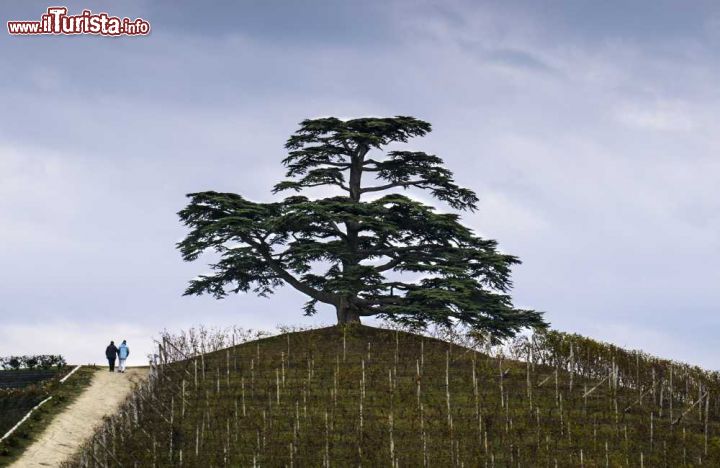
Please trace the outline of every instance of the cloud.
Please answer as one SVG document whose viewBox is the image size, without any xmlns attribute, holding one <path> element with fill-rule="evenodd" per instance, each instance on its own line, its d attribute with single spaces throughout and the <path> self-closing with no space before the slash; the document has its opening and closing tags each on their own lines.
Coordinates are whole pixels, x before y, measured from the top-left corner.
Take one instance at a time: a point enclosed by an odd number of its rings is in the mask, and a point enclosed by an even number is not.
<svg viewBox="0 0 720 468">
<path fill-rule="evenodd" d="M 489 51 L 486 55 L 486 58 L 491 61 L 504 65 L 523 68 L 542 72 L 555 73 L 555 70 L 550 66 L 537 57 L 532 54 L 522 50 L 512 49 L 498 49 Z"/>
<path fill-rule="evenodd" d="M 621 109 L 617 113 L 617 117 L 620 122 L 624 124 L 642 129 L 661 131 L 690 131 L 696 128 L 696 124 L 693 119 L 692 115 L 680 105 L 662 102 L 657 104 L 645 107 L 641 107 L 633 106 Z"/>
<path fill-rule="evenodd" d="M 30 339 L 56 347 L 67 343 L 74 359 L 93 361 L 110 334 L 127 333 L 139 344 L 164 327 L 175 329 L 198 323 L 267 326 L 298 319 L 304 298 L 287 287 L 269 301 L 246 295 L 222 300 L 180 297 L 187 281 L 208 268 L 203 262 L 183 264 L 173 244 L 185 234 L 175 215 L 188 192 L 210 189 L 238 192 L 255 200 L 272 200 L 271 186 L 282 177 L 283 143 L 301 119 L 316 115 L 413 115 L 431 122 L 435 131 L 411 146 L 442 156 L 460 183 L 479 192 L 479 212 L 463 216 L 467 224 L 525 262 L 515 270 L 516 302 L 542 310 L 558 328 L 614 340 L 719 368 L 720 354 L 705 347 L 716 327 L 720 212 L 715 186 L 720 175 L 716 118 L 720 102 L 715 82 L 719 66 L 711 21 L 717 11 L 612 4 L 541 8 L 532 2 L 373 2 L 343 6 L 303 3 L 286 10 L 272 2 L 260 4 L 219 3 L 213 8 L 183 8 L 187 4 L 139 2 L 104 5 L 112 13 L 149 17 L 154 29 L 148 38 L 1 38 L 0 95 L 7 111 L 0 115 L 0 304 L 2 353 L 26 351 Z M 41 9 L 16 1 L 7 15 L 34 19 Z M 306 322 L 331 320 L 334 312 L 328 308 Z"/>
</svg>

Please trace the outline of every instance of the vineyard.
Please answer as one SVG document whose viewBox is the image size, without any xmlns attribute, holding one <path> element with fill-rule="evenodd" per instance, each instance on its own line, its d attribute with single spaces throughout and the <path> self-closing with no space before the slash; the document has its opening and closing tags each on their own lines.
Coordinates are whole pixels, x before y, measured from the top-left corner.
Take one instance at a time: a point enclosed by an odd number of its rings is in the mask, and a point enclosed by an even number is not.
<svg viewBox="0 0 720 468">
<path fill-rule="evenodd" d="M 212 334 L 205 331 L 164 336 L 150 377 L 67 466 L 483 466 L 718 466 L 720 462 L 720 375 L 573 335 L 547 331 L 496 346 L 484 338 L 450 331 L 420 334 L 361 326 L 348 326 L 289 332 L 271 337 L 249 333 Z"/>
<path fill-rule="evenodd" d="M 0 371 L 0 389 L 22 388 L 42 383 L 42 382 L 53 378 L 59 375 L 63 372 L 64 368 L 60 368 L 56 369 L 21 370 L 11 371 Z"/>
<path fill-rule="evenodd" d="M 33 386 L 26 389 L 20 390 L 16 389 L 12 390 L 0 390 L 0 437 L 12 427 L 31 409 L 47 397 L 47 392 L 45 388 L 37 386 Z"/>
<path fill-rule="evenodd" d="M 95 370 L 90 367 L 80 369 L 61 384 L 61 380 L 72 372 L 71 367 L 62 365 L 51 369 L 25 369 L 0 371 L 0 380 L 8 384 L 6 388 L 0 388 L 0 437 L 22 420 L 38 403 L 45 402 L 41 407 L 32 412 L 31 416 L 10 435 L 0 442 L 0 466 L 4 466 L 16 458 L 27 447 L 33 442 L 35 436 L 43 430 L 54 415 L 59 413 L 79 394 L 87 387 Z M 20 380 L 24 383 L 21 387 L 17 385 Z"/>
<path fill-rule="evenodd" d="M 21 388 L 42 383 L 42 382 L 57 376 L 66 371 L 66 364 L 64 358 L 58 355 L 38 355 L 36 356 L 18 356 L 0 357 L 0 389 L 17 388 Z"/>
<path fill-rule="evenodd" d="M 0 358 L 0 368 L 5 369 L 0 371 L 0 436 L 17 423 L 28 411 L 47 397 L 49 389 L 57 379 L 61 377 L 69 370 L 66 366 L 64 360 L 61 356 L 47 355 L 29 356 Z"/>
</svg>

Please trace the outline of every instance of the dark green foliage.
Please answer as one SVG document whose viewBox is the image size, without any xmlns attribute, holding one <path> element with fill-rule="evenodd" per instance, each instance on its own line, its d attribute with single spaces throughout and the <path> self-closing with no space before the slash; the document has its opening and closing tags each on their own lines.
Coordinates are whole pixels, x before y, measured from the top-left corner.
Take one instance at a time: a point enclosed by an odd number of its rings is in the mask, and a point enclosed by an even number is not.
<svg viewBox="0 0 720 468">
<path fill-rule="evenodd" d="M 583 357 L 608 350 L 608 345 L 561 334 L 530 341 L 515 340 L 510 353 L 531 358 L 526 363 L 507 358 L 494 349 L 494 357 L 455 344 L 403 332 L 350 325 L 281 335 L 159 366 L 157 376 L 137 392 L 68 466 L 180 466 L 519 466 L 640 466 L 641 456 L 645 466 L 718 466 L 720 462 L 720 388 L 716 375 L 704 372 L 702 384 L 678 371 L 671 392 L 660 392 L 661 387 L 671 388 L 667 379 L 642 379 L 638 388 L 622 382 L 635 368 L 620 369 L 602 360 L 585 361 Z M 703 389 L 702 410 L 692 409 L 695 391 Z M 634 359 L 642 377 L 649 361 Z M 171 340 L 164 340 L 165 350 L 176 350 Z M 573 359 L 562 350 L 572 342 Z M 568 373 L 570 365 L 576 365 L 584 371 Z M 534 358 L 543 354 L 546 365 Z"/>
<path fill-rule="evenodd" d="M 383 153 L 387 145 L 407 142 L 430 131 L 430 124 L 410 117 L 366 118 L 343 121 L 332 117 L 304 121 L 285 145 L 289 153 L 284 160 L 288 179 L 274 186 L 277 192 L 322 186 L 339 194 L 315 200 L 298 194 L 274 203 L 255 203 L 233 193 L 206 192 L 190 194 L 190 204 L 178 214 L 191 231 L 178 246 L 184 259 L 191 262 L 207 251 L 215 251 L 220 259 L 212 265 L 214 274 L 203 275 L 190 282 L 186 294 L 210 294 L 220 299 L 230 292 L 250 291 L 265 296 L 286 283 L 310 297 L 304 312 L 313 315 L 319 302 L 335 307 L 339 323 L 358 322 L 362 316 L 377 316 L 406 325 L 423 326 L 432 323 L 450 325 L 456 322 L 503 337 L 513 336 L 521 328 L 545 326 L 540 312 L 515 309 L 509 295 L 511 266 L 520 262 L 516 257 L 498 252 L 496 241 L 480 238 L 460 223 L 458 214 L 439 213 L 435 209 L 396 191 L 411 188 L 429 191 L 432 196 L 459 210 L 473 210 L 478 199 L 472 191 L 458 186 L 440 158 L 427 153 L 396 150 Z"/>
</svg>

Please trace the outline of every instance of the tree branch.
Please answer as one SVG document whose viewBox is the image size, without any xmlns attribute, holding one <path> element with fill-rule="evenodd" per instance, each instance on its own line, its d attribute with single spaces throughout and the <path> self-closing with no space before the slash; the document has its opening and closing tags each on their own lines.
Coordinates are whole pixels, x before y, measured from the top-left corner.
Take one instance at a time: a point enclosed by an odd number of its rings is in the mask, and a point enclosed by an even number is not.
<svg viewBox="0 0 720 468">
<path fill-rule="evenodd" d="M 344 239 L 348 238 L 347 237 L 346 233 L 343 232 L 337 224 L 333 221 L 329 221 L 329 223 L 332 227 L 334 231 L 335 232 L 339 235 L 338 236 Z"/>
<path fill-rule="evenodd" d="M 299 182 L 298 185 L 305 188 L 321 186 L 325 186 L 330 184 L 335 185 L 346 191 L 350 191 L 349 187 L 341 183 L 333 182 L 321 182 L 310 184 Z"/>
<path fill-rule="evenodd" d="M 268 245 L 261 241 L 260 243 L 250 240 L 246 240 L 250 245 L 254 246 L 270 267 L 278 276 L 299 291 L 321 302 L 334 305 L 337 303 L 339 298 L 336 295 L 314 289 L 296 278 L 279 264 L 273 257 Z"/>
<path fill-rule="evenodd" d="M 375 267 L 375 270 L 379 272 L 383 272 L 391 269 L 396 267 L 397 266 L 401 263 L 401 260 L 396 258 L 389 261 L 384 264 Z"/>
<path fill-rule="evenodd" d="M 373 187 L 369 187 L 361 189 L 361 193 L 373 192 L 386 190 L 397 187 L 402 187 L 415 186 L 421 188 L 427 182 L 419 180 L 417 181 L 402 182 L 390 183 L 385 185 Z"/>
<path fill-rule="evenodd" d="M 331 166 L 336 167 L 340 167 L 344 169 L 348 169 L 352 166 L 348 163 L 340 163 L 325 161 L 327 162 L 321 162 L 320 164 L 328 165 Z"/>
</svg>

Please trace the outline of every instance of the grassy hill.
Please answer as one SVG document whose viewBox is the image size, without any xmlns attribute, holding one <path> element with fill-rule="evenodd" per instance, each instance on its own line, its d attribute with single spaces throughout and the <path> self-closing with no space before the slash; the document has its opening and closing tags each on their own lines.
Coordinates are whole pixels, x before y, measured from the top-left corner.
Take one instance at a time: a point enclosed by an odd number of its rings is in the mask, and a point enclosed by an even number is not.
<svg viewBox="0 0 720 468">
<path fill-rule="evenodd" d="M 345 328 L 334 327 L 277 335 L 202 354 L 196 340 L 166 338 L 157 373 L 100 431 L 69 466 L 571 466 L 720 466 L 720 380 L 717 374 L 579 337 L 555 332 L 519 339 L 502 349 L 486 346 L 483 353 L 454 343 L 404 332 L 356 326 Z"/>
<path fill-rule="evenodd" d="M 0 442 L 0 467 L 9 465 L 28 447 L 34 442 L 36 438 L 56 415 L 64 411 L 69 404 L 90 385 L 91 380 L 96 368 L 89 366 L 83 366 L 61 385 L 60 380 L 73 369 L 69 365 L 49 373 L 30 371 L 0 371 L 0 379 L 14 388 L 0 388 L 0 437 L 13 427 L 36 405 L 50 396 L 53 398 L 32 413 L 31 417 L 15 430 L 11 436 Z M 20 388 L 15 388 L 18 381 L 29 384 Z M 52 374 L 52 378 L 45 378 Z"/>
</svg>

